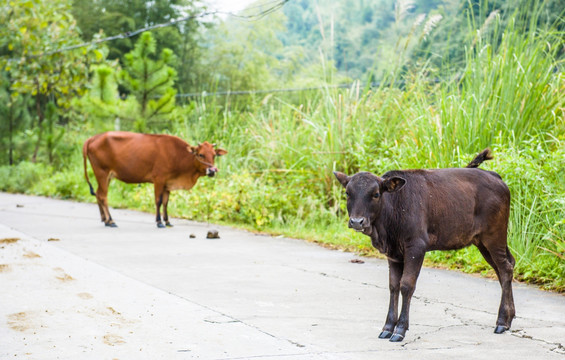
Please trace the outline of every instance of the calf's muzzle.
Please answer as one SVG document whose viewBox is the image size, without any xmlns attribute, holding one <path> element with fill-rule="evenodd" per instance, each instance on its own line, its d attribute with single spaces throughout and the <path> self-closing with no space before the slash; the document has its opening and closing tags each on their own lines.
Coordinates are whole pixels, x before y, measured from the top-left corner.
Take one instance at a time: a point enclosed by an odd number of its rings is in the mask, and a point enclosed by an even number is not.
<svg viewBox="0 0 565 360">
<path fill-rule="evenodd" d="M 348 226 L 356 231 L 361 232 L 366 234 L 370 232 L 370 222 L 367 218 L 363 217 L 350 217 L 348 224 Z"/>
</svg>

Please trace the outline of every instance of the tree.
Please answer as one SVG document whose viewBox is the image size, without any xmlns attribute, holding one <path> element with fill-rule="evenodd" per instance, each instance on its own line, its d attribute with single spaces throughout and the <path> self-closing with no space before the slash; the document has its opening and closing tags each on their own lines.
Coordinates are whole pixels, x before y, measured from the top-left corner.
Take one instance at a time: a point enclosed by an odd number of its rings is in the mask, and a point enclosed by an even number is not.
<svg viewBox="0 0 565 360">
<path fill-rule="evenodd" d="M 204 10 L 196 0 L 154 0 L 150 2 L 143 0 L 73 0 L 73 12 L 82 31 L 82 37 L 84 41 L 90 41 L 96 35 L 102 33 L 106 36 L 113 36 L 153 25 L 166 23 L 174 19 L 191 16 L 195 18 L 173 25 L 151 31 L 157 43 L 157 54 L 166 48 L 179 55 L 181 61 L 175 63 L 175 68 L 180 76 L 177 85 L 180 91 L 188 91 L 194 88 L 199 82 L 197 68 L 198 60 L 201 55 L 199 43 L 199 31 L 203 20 L 197 16 Z M 113 40 L 108 45 L 109 50 L 108 59 L 119 59 L 122 65 L 125 54 L 133 50 L 134 46 L 134 38 Z"/>
<path fill-rule="evenodd" d="M 169 119 L 175 107 L 175 98 L 176 92 L 173 86 L 176 78 L 176 71 L 170 66 L 174 64 L 175 57 L 171 50 L 163 49 L 158 59 L 154 59 L 156 43 L 150 32 L 145 32 L 139 38 L 133 51 L 125 55 L 125 67 L 120 69 L 117 60 L 112 61 L 91 67 L 92 76 L 84 96 L 74 102 L 75 108 L 87 122 L 87 126 L 93 126 L 97 132 L 123 128 L 144 132 L 155 125 Z M 119 85 L 127 90 L 127 93 L 119 94 Z M 121 120 L 127 121 L 124 125 Z M 107 50 L 102 52 L 107 55 Z"/>
<path fill-rule="evenodd" d="M 88 126 L 92 126 L 96 132 L 100 132 L 112 130 L 120 130 L 120 120 L 127 120 L 134 122 L 139 111 L 139 105 L 133 96 L 124 99 L 120 98 L 118 90 L 118 76 L 115 68 L 118 61 L 112 61 L 107 64 L 93 65 L 91 68 L 92 76 L 84 96 L 75 100 L 74 107 L 81 115 L 85 120 Z"/>
<path fill-rule="evenodd" d="M 19 134 L 23 134 L 23 131 L 31 125 L 31 118 L 29 110 L 31 97 L 28 95 L 23 95 L 16 97 L 11 97 L 10 86 L 12 82 L 9 78 L 9 72 L 3 71 L 0 75 L 2 78 L 0 82 L 0 120 L 0 153 L 7 156 L 0 156 L 0 165 L 6 164 L 13 165 L 22 158 L 26 151 L 22 149 L 25 142 L 21 140 Z"/>
<path fill-rule="evenodd" d="M 16 2 L 10 2 L 7 11 L 0 12 L 0 68 L 5 73 L 2 77 L 10 95 L 9 109 L 7 113 L 12 115 L 21 111 L 12 107 L 17 106 L 28 106 L 29 102 L 19 98 L 31 98 L 34 105 L 27 110 L 33 114 L 33 124 L 31 129 L 36 139 L 31 158 L 33 162 L 37 161 L 40 148 L 45 141 L 48 159 L 52 163 L 57 140 L 64 130 L 63 125 L 66 120 L 62 109 L 68 109 L 72 98 L 83 93 L 84 85 L 87 79 L 89 63 L 96 60 L 96 51 L 89 51 L 85 48 L 65 51 L 58 51 L 63 48 L 80 43 L 79 30 L 70 12 L 70 0 L 37 1 L 29 0 L 21 0 Z M 11 127 L 12 131 L 19 126 Z"/>
<path fill-rule="evenodd" d="M 167 119 L 175 107 L 175 101 L 176 91 L 173 86 L 177 77 L 176 71 L 173 67 L 176 58 L 172 50 L 166 48 L 162 50 L 158 59 L 152 59 L 156 51 L 156 42 L 150 32 L 144 32 L 137 41 L 134 50 L 124 56 L 124 70 L 120 72 L 120 80 L 123 84 L 137 100 L 139 104 L 139 112 L 135 127 L 139 131 L 145 131 L 149 122 L 156 122 Z"/>
</svg>

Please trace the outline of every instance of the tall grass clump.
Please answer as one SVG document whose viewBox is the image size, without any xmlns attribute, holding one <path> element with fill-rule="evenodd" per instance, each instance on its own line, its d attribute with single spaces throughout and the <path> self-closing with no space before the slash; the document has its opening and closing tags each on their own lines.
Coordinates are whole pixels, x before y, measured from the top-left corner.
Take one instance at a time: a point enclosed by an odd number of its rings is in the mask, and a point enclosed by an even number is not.
<svg viewBox="0 0 565 360">
<path fill-rule="evenodd" d="M 427 163 L 431 167 L 452 165 L 450 159 L 459 158 L 461 154 L 470 154 L 493 144 L 504 144 L 510 146 L 521 146 L 533 138 L 542 143 L 551 141 L 554 134 L 563 133 L 565 126 L 563 119 L 563 105 L 565 101 L 565 80 L 561 70 L 562 64 L 557 58 L 563 49 L 563 37 L 559 36 L 550 29 L 544 30 L 534 26 L 541 10 L 537 10 L 529 21 L 519 20 L 525 14 L 516 14 L 508 20 L 505 28 L 501 28 L 502 23 L 499 15 L 489 16 L 482 25 L 473 26 L 471 31 L 476 34 L 466 45 L 466 65 L 455 81 L 438 84 L 430 96 L 419 94 L 413 98 L 417 107 L 409 120 L 413 129 L 410 133 L 411 147 L 423 150 L 416 153 L 415 164 Z M 427 90 L 424 84 L 417 84 L 417 90 Z"/>
<path fill-rule="evenodd" d="M 484 164 L 483 167 L 499 172 L 510 187 L 512 198 L 512 209 L 509 227 L 509 244 L 517 258 L 516 277 L 564 288 L 565 266 L 563 248 L 565 233 L 563 224 L 565 217 L 565 184 L 562 179 L 565 166 L 565 159 L 563 155 L 565 126 L 564 116 L 565 94 L 565 79 L 561 70 L 563 61 L 558 58 L 564 46 L 563 34 L 550 29 L 540 29 L 535 26 L 541 9 L 529 14 L 519 13 L 508 19 L 506 27 L 502 28 L 499 15 L 489 16 L 483 25 L 472 30 L 476 34 L 466 48 L 466 66 L 459 81 L 449 84 L 440 84 L 430 97 L 419 93 L 414 99 L 416 104 L 407 120 L 412 125 L 399 152 L 408 156 L 407 163 L 414 166 L 435 167 L 458 166 L 464 165 L 464 159 L 486 147 L 493 147 L 497 158 L 492 164 Z M 480 259 L 475 250 L 466 250 L 457 254 L 433 254 L 431 258 L 439 262 L 466 263 L 469 258 Z M 490 26 L 491 30 L 484 36 L 485 29 Z"/>
</svg>

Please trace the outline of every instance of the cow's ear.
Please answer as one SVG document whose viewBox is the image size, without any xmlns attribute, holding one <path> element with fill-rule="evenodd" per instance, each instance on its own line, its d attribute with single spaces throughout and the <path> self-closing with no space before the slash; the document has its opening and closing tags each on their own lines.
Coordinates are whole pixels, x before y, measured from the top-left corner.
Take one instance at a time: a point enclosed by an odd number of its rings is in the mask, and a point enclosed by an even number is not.
<svg viewBox="0 0 565 360">
<path fill-rule="evenodd" d="M 338 181 L 344 186 L 342 187 L 346 187 L 350 180 L 350 177 L 343 173 L 336 171 L 333 172 Z"/>
<path fill-rule="evenodd" d="M 187 148 L 188 151 L 190 152 L 188 153 L 195 154 L 197 153 L 197 150 L 198 148 L 194 146 L 190 146 L 190 144 Z"/>
<path fill-rule="evenodd" d="M 394 192 L 399 190 L 405 185 L 406 181 L 404 178 L 398 177 L 394 177 L 386 179 L 385 179 L 382 185 L 382 191 Z"/>
<path fill-rule="evenodd" d="M 216 149 L 215 150 L 216 156 L 222 156 L 228 153 L 227 152 L 227 151 L 223 149 L 218 149 L 220 148 Z"/>
</svg>

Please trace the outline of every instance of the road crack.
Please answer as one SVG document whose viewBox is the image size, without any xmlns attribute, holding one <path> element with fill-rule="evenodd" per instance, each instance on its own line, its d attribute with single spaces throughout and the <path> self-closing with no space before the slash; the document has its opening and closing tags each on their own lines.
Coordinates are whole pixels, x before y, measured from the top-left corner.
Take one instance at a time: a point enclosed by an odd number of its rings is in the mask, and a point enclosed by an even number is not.
<svg viewBox="0 0 565 360">
<path fill-rule="evenodd" d="M 558 354 L 565 355 L 565 347 L 562 343 L 556 342 L 552 342 L 544 340 L 545 339 L 536 338 L 526 333 L 526 331 L 522 329 L 516 330 L 511 331 L 511 335 L 518 338 L 530 340 L 534 342 L 541 343 L 550 346 L 550 351 Z"/>
</svg>

